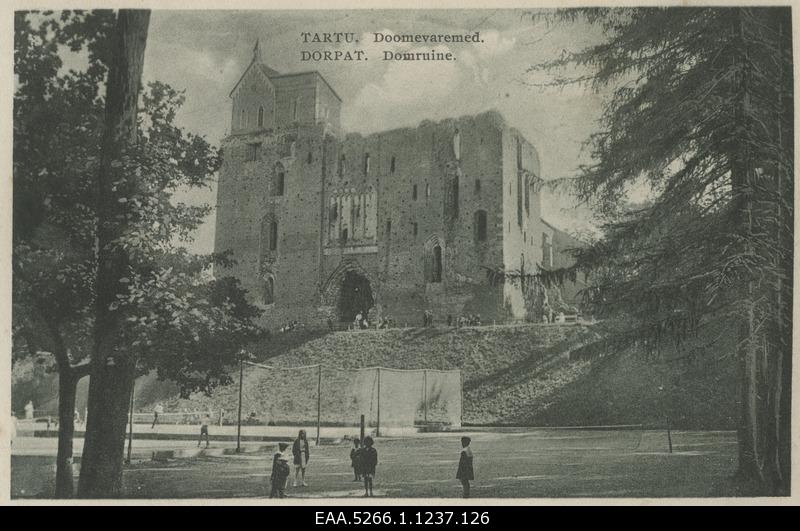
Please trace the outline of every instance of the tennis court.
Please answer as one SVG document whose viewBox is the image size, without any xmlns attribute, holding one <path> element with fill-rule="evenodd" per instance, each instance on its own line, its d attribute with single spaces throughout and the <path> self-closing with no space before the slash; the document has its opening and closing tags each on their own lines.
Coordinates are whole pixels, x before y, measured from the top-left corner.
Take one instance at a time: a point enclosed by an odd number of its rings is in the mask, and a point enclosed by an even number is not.
<svg viewBox="0 0 800 531">
<path fill-rule="evenodd" d="M 673 452 L 669 453 L 666 432 L 631 430 L 528 429 L 514 432 L 470 431 L 475 459 L 474 498 L 631 497 L 708 497 L 733 495 L 730 479 L 736 468 L 736 441 L 734 432 L 676 432 L 672 434 Z M 125 469 L 125 488 L 127 497 L 164 498 L 212 497 L 217 498 L 266 497 L 269 472 L 270 452 L 237 455 L 203 456 L 160 463 L 142 462 Z M 379 459 L 375 485 L 376 497 L 459 497 L 461 487 L 454 478 L 460 450 L 459 434 L 426 434 L 409 438 L 379 438 L 376 443 Z M 308 487 L 288 488 L 288 495 L 299 498 L 356 497 L 363 493 L 359 484 L 352 481 L 348 444 L 313 447 L 308 472 Z"/>
</svg>

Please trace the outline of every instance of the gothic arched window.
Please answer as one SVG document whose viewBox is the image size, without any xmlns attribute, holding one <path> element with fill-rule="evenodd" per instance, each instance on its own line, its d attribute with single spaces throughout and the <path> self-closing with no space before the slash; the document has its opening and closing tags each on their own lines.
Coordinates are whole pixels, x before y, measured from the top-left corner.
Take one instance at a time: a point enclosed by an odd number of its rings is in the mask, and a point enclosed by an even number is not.
<svg viewBox="0 0 800 531">
<path fill-rule="evenodd" d="M 423 255 L 424 273 L 425 281 L 429 283 L 439 283 L 442 281 L 443 269 L 443 251 L 441 242 L 438 236 L 434 235 L 427 239 L 424 245 Z"/>
<path fill-rule="evenodd" d="M 549 269 L 553 267 L 552 243 L 548 234 L 544 233 L 542 235 L 542 240 L 543 268 Z"/>
<path fill-rule="evenodd" d="M 262 268 L 270 262 L 270 252 L 277 250 L 278 227 L 278 223 L 273 213 L 269 213 L 262 218 L 260 226 L 259 249 L 259 265 Z"/>
<path fill-rule="evenodd" d="M 263 287 L 262 302 L 266 305 L 274 303 L 274 279 L 270 276 L 265 279 Z"/>
<path fill-rule="evenodd" d="M 275 190 L 274 195 L 279 196 L 284 195 L 285 189 L 285 169 L 281 163 L 277 163 L 275 167 Z"/>
<path fill-rule="evenodd" d="M 479 242 L 486 241 L 487 237 L 487 214 L 485 210 L 477 210 L 474 217 L 475 235 L 475 240 Z"/>
<path fill-rule="evenodd" d="M 526 178 L 524 188 L 524 202 L 525 210 L 526 214 L 530 215 L 530 190 L 531 186 L 529 178 Z"/>
<path fill-rule="evenodd" d="M 459 215 L 459 196 L 460 178 L 458 169 L 456 167 L 455 171 L 448 172 L 447 179 L 445 186 L 445 193 L 444 212 L 446 219 L 451 220 L 457 219 Z"/>
<path fill-rule="evenodd" d="M 337 172 L 339 177 L 343 177 L 345 171 L 346 159 L 345 154 L 341 154 L 339 158 Z"/>
<path fill-rule="evenodd" d="M 263 127 L 264 123 L 264 110 L 263 106 L 259 106 L 258 113 L 258 117 L 257 124 L 259 128 Z"/>
<path fill-rule="evenodd" d="M 278 224 L 277 220 L 271 220 L 269 227 L 269 250 L 273 251 L 277 249 L 278 237 Z"/>
<path fill-rule="evenodd" d="M 433 248 L 432 275 L 431 282 L 436 283 L 441 282 L 442 276 L 442 251 L 441 246 L 437 244 Z"/>
</svg>

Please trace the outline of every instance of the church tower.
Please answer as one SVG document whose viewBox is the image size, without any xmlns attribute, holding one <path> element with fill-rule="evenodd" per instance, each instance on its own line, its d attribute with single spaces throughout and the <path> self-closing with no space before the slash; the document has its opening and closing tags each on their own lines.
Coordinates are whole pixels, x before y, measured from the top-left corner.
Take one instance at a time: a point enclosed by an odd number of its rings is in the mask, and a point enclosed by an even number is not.
<svg viewBox="0 0 800 531">
<path fill-rule="evenodd" d="M 282 74 L 266 65 L 263 61 L 260 41 L 256 40 L 251 61 L 230 93 L 232 101 L 231 134 L 238 134 L 290 126 L 294 124 L 305 125 L 323 124 L 329 132 L 335 135 L 340 134 L 340 119 L 341 99 L 318 71 Z"/>
<path fill-rule="evenodd" d="M 282 74 L 265 64 L 260 42 L 256 41 L 250 62 L 231 91 L 231 132 L 222 142 L 223 161 L 218 180 L 215 252 L 232 251 L 235 264 L 218 273 L 238 277 L 255 302 L 264 309 L 264 317 L 269 323 L 307 319 L 309 310 L 318 305 L 319 293 L 316 285 L 322 256 L 321 229 L 323 182 L 326 170 L 335 160 L 332 146 L 337 143 L 341 100 L 317 71 Z"/>
</svg>

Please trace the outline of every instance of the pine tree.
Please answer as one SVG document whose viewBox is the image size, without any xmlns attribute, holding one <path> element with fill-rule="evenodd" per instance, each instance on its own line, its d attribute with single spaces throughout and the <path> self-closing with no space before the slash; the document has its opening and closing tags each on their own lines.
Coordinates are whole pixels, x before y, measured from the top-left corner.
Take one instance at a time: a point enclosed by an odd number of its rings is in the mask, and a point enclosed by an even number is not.
<svg viewBox="0 0 800 531">
<path fill-rule="evenodd" d="M 656 345 L 667 337 L 679 343 L 715 321 L 727 323 L 740 341 L 736 354 L 741 376 L 741 421 L 738 435 L 740 476 L 756 483 L 760 493 L 788 495 L 790 482 L 791 329 L 793 217 L 793 119 L 791 13 L 789 8 L 635 8 L 566 10 L 534 15 L 555 23 L 583 20 L 602 26 L 605 42 L 532 68 L 552 72 L 576 65 L 591 73 L 578 79 L 556 77 L 555 84 L 579 82 L 597 89 L 612 88 L 598 132 L 591 137 L 592 163 L 581 168 L 575 183 L 576 196 L 594 205 L 605 224 L 603 238 L 576 253 L 577 263 L 569 270 L 535 276 L 541 282 L 579 270 L 594 271 L 592 288 L 585 295 L 598 311 L 627 325 L 615 333 L 618 340 Z M 632 186 L 644 186 L 652 192 L 647 205 L 630 206 L 626 195 Z"/>
</svg>

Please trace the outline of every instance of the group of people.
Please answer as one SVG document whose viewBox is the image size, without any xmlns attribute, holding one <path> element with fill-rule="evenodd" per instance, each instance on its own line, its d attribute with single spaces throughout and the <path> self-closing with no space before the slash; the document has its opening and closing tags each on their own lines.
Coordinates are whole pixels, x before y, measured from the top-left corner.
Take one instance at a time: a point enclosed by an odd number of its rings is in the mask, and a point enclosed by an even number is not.
<svg viewBox="0 0 800 531">
<path fill-rule="evenodd" d="M 296 320 L 293 320 L 286 323 L 279 328 L 279 331 L 282 333 L 288 332 L 297 329 L 305 327 L 302 323 Z"/>
<path fill-rule="evenodd" d="M 469 326 L 481 326 L 482 323 L 480 315 L 476 314 L 468 314 L 459 316 L 454 320 L 449 314 L 447 320 L 448 326 L 454 325 L 458 328 Z"/>
<path fill-rule="evenodd" d="M 566 314 L 562 311 L 555 311 L 549 304 L 545 304 L 542 309 L 542 321 L 544 324 L 559 323 L 566 323 Z M 570 315 L 578 315 L 579 313 L 578 308 L 566 308 Z"/>
<path fill-rule="evenodd" d="M 352 329 L 357 330 L 364 330 L 369 329 L 370 325 L 365 312 L 358 312 L 355 317 L 353 322 Z M 375 326 L 378 329 L 386 329 L 395 327 L 395 322 L 389 315 L 385 315 L 380 318 Z M 332 320 L 331 322 L 329 318 L 329 329 L 333 330 Z"/>
<path fill-rule="evenodd" d="M 278 451 L 273 455 L 270 479 L 271 487 L 270 498 L 278 497 L 282 498 L 286 497 L 285 491 L 288 480 L 291 474 L 291 469 L 289 465 L 289 456 L 286 451 L 289 445 L 283 441 L 278 444 Z M 297 487 L 300 485 L 307 487 L 305 475 L 307 466 L 310 458 L 310 450 L 305 430 L 300 430 L 297 437 L 292 445 L 291 458 L 295 468 L 295 475 L 293 487 Z M 297 482 L 300 478 L 300 484 Z"/>
<path fill-rule="evenodd" d="M 354 329 L 369 329 L 369 323 L 366 316 L 363 312 L 358 312 L 354 320 Z"/>
<path fill-rule="evenodd" d="M 289 461 L 290 457 L 295 468 L 295 475 L 293 487 L 306 486 L 306 470 L 310 456 L 309 445 L 305 430 L 300 430 L 298 436 L 292 445 L 291 456 L 287 451 L 289 444 L 285 442 L 279 442 L 277 452 L 273 455 L 270 479 L 271 489 L 269 498 L 286 498 L 286 488 L 291 472 Z M 358 438 L 353 438 L 353 446 L 350 451 L 350 459 L 353 470 L 354 482 L 364 482 L 364 497 L 374 497 L 373 485 L 378 461 L 378 452 L 374 445 L 374 439 L 370 436 L 365 436 L 363 442 Z M 470 481 L 474 481 L 473 455 L 470 447 L 471 441 L 470 437 L 463 436 L 461 440 L 461 450 L 456 477 L 461 483 L 464 497 L 468 498 L 470 494 Z"/>
<path fill-rule="evenodd" d="M 350 452 L 351 466 L 354 472 L 354 481 L 364 481 L 365 492 L 364 497 L 373 497 L 373 481 L 377 464 L 377 451 L 374 447 L 374 441 L 371 436 L 366 436 L 363 441 L 363 447 L 359 438 L 353 438 L 353 447 Z"/>
<path fill-rule="evenodd" d="M 378 329 L 384 329 L 393 328 L 395 327 L 395 323 L 393 319 L 389 316 L 383 316 L 380 320 L 378 325 Z"/>
<path fill-rule="evenodd" d="M 423 311 L 423 327 L 427 328 L 428 327 L 432 327 L 434 323 L 434 315 L 432 311 L 427 309 Z"/>
</svg>

